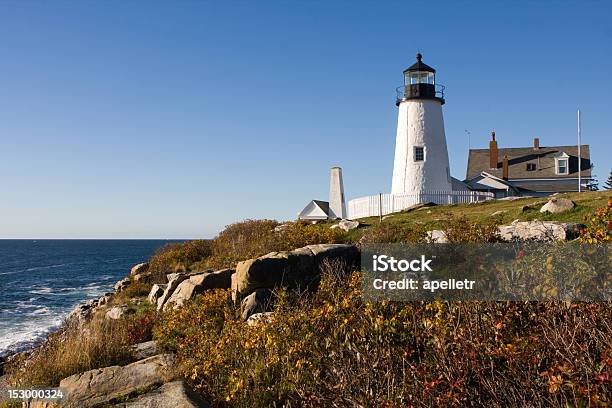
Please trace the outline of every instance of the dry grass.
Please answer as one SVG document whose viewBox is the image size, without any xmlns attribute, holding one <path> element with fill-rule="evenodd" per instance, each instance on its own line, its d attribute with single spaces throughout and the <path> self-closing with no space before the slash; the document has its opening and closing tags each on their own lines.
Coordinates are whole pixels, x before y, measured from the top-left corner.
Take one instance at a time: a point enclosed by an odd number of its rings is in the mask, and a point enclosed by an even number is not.
<svg viewBox="0 0 612 408">
<path fill-rule="evenodd" d="M 104 318 L 104 313 L 100 312 L 88 322 L 80 326 L 75 323 L 69 325 L 50 335 L 44 344 L 30 353 L 21 355 L 11 362 L 7 370 L 9 375 L 8 380 L 12 385 L 21 387 L 48 386 L 57 386 L 62 379 L 74 374 L 98 368 L 114 365 L 121 365 L 131 362 L 133 358 L 130 349 L 131 345 L 152 339 L 151 329 L 156 319 L 154 314 L 145 308 L 118 320 L 109 320 Z"/>
<path fill-rule="evenodd" d="M 55 386 L 59 385 L 60 380 L 73 374 L 97 368 L 118 364 L 124 364 L 130 361 L 131 357 L 129 349 L 129 333 L 124 322 L 96 318 L 83 327 L 71 325 L 51 335 L 44 345 L 40 348 L 36 349 L 28 356 L 21 356 L 9 366 L 9 377 L 12 384 L 20 387 L 33 386 Z"/>
</svg>

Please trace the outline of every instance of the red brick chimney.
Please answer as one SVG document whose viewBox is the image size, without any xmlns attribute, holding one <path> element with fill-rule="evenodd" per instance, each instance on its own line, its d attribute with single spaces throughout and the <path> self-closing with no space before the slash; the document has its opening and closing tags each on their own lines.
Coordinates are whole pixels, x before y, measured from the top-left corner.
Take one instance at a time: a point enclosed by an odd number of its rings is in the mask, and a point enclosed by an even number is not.
<svg viewBox="0 0 612 408">
<path fill-rule="evenodd" d="M 503 159 L 502 168 L 503 166 L 502 173 L 502 177 L 504 180 L 508 180 L 509 174 L 508 176 L 509 171 L 508 166 L 508 157 L 506 154 Z"/>
<path fill-rule="evenodd" d="M 495 133 L 494 130 L 491 134 L 491 140 L 489 144 L 489 148 L 490 168 L 494 169 L 498 168 L 498 150 L 497 143 L 495 139 Z"/>
<path fill-rule="evenodd" d="M 534 138 L 533 145 L 534 150 L 539 150 L 540 147 L 539 142 L 539 138 Z"/>
</svg>

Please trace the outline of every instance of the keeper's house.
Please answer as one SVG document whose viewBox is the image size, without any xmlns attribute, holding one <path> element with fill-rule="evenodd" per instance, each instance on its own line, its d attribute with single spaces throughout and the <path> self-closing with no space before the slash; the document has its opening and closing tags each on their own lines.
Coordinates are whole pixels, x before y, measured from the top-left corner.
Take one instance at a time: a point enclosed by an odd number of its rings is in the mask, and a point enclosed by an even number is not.
<svg viewBox="0 0 612 408">
<path fill-rule="evenodd" d="M 533 146 L 524 148 L 498 148 L 494 131 L 488 149 L 470 149 L 465 183 L 470 190 L 492 192 L 498 198 L 510 196 L 545 196 L 558 192 L 573 192 L 578 191 L 578 146 L 557 146 L 543 147 L 539 145 L 539 139 L 535 137 Z M 581 145 L 581 184 L 585 184 L 591 177 L 591 166 L 589 145 Z"/>
</svg>

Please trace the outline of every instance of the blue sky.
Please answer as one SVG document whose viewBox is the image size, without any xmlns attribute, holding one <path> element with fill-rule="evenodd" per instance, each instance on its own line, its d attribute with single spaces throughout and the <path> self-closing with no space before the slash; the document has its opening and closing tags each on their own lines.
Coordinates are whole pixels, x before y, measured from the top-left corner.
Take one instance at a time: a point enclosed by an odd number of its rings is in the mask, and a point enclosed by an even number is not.
<svg viewBox="0 0 612 408">
<path fill-rule="evenodd" d="M 182 238 L 211 237 L 225 225 L 246 218 L 292 219 L 310 198 L 327 198 L 329 167 L 342 165 L 348 198 L 390 191 L 396 119 L 393 90 L 402 83 L 402 70 L 413 63 L 415 52 L 422 51 L 424 62 L 438 69 L 437 80 L 448 88 L 444 112 L 452 175 L 464 178 L 468 146 L 465 130 L 471 131 L 472 147 L 486 147 L 490 130 L 495 130 L 501 146 L 529 146 L 535 136 L 545 145 L 576 143 L 576 108 L 582 109 L 584 142 L 591 144 L 595 173 L 604 180 L 612 168 L 611 137 L 612 6 L 610 2 L 498 2 L 200 2 L 90 1 L 50 2 L 42 1 L 0 1 L 0 238 Z"/>
</svg>

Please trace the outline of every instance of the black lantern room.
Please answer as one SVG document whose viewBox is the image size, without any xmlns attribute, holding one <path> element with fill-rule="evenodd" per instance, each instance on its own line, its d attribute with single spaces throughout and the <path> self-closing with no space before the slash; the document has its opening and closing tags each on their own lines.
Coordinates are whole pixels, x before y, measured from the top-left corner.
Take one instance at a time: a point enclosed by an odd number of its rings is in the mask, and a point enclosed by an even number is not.
<svg viewBox="0 0 612 408">
<path fill-rule="evenodd" d="M 444 104 L 444 87 L 441 85 L 436 85 L 435 76 L 436 70 L 422 62 L 422 56 L 419 52 L 416 56 L 416 62 L 404 71 L 404 85 L 397 88 L 397 96 L 396 105 L 399 105 L 402 101 L 417 99 L 425 99 L 436 100 Z"/>
</svg>

